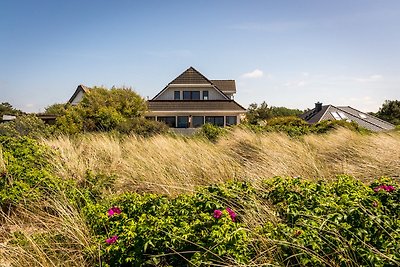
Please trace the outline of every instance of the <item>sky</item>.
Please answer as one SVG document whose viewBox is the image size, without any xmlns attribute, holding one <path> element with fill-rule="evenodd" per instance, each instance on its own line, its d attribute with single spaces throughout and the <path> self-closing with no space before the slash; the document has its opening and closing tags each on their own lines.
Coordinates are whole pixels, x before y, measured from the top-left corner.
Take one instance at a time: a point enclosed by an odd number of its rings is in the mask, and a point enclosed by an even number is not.
<svg viewBox="0 0 400 267">
<path fill-rule="evenodd" d="M 351 106 L 363 111 L 377 111 L 384 101 L 400 99 L 400 1 L 396 0 L 344 0 L 326 1 L 322 0 L 236 1 L 215 0 L 209 1 L 152 0 L 140 1 L 117 0 L 111 1 L 67 0 L 0 0 L 0 102 L 9 102 L 15 107 L 27 112 L 41 112 L 50 104 L 67 102 L 79 84 L 89 86 L 130 87 L 142 96 L 151 98 L 191 65 L 210 79 L 235 79 L 237 88 L 236 101 L 245 107 L 252 103 L 266 102 L 271 106 L 282 106 L 302 109 L 313 108 L 316 101 L 326 104 Z"/>
</svg>

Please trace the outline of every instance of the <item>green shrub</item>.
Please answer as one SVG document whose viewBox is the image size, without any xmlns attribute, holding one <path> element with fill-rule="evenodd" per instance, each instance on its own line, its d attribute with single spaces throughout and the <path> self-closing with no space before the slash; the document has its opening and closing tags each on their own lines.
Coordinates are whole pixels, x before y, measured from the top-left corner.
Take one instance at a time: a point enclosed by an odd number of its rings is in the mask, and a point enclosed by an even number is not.
<svg viewBox="0 0 400 267">
<path fill-rule="evenodd" d="M 17 136 L 25 136 L 33 138 L 46 137 L 51 136 L 51 127 L 47 125 L 40 119 L 34 115 L 20 115 L 14 120 L 9 122 L 1 123 L 0 126 L 0 135 L 16 137 Z"/>
<path fill-rule="evenodd" d="M 395 184 L 393 180 L 389 179 L 378 181 L 369 187 L 359 181 L 347 176 L 340 176 L 337 180 L 330 183 L 324 182 L 304 182 L 300 178 L 292 179 L 277 178 L 264 183 L 264 198 L 272 202 L 281 220 L 278 224 L 269 223 L 264 225 L 263 234 L 272 239 L 277 241 L 279 247 L 277 256 L 282 258 L 285 265 L 291 266 L 295 265 L 308 266 L 320 265 L 339 266 L 345 266 L 355 264 L 359 266 L 393 266 L 400 262 L 400 195 L 398 184 L 394 186 L 398 189 L 390 193 L 384 190 L 374 191 L 381 184 Z"/>
<path fill-rule="evenodd" d="M 206 123 L 201 127 L 201 131 L 198 133 L 199 135 L 204 137 L 213 142 L 215 142 L 219 137 L 227 132 L 227 130 L 223 128 L 212 124 Z"/>
<path fill-rule="evenodd" d="M 97 236 L 102 249 L 102 260 L 110 266 L 138 266 L 155 265 L 170 266 L 209 265 L 219 263 L 248 263 L 254 255 L 254 251 L 249 247 L 250 237 L 240 221 L 240 214 L 237 218 L 226 210 L 226 200 L 223 195 L 215 194 L 222 192 L 223 188 L 210 187 L 191 195 L 183 194 L 173 199 L 162 196 L 147 194 L 142 195 L 136 194 L 125 194 L 100 204 L 90 206 L 86 208 L 86 215 L 89 224 Z M 108 212 L 112 212 L 112 207 L 122 213 L 109 216 Z M 215 219 L 214 210 L 221 210 L 221 217 Z"/>
</svg>

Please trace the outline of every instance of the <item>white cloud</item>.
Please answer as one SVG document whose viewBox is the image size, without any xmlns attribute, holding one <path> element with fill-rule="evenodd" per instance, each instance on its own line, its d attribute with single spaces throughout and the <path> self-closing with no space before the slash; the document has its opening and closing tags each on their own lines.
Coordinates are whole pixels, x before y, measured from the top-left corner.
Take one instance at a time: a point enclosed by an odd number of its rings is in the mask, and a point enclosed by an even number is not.
<svg viewBox="0 0 400 267">
<path fill-rule="evenodd" d="M 246 73 L 240 76 L 243 78 L 250 78 L 250 79 L 263 77 L 264 75 L 263 71 L 259 70 L 260 69 L 255 69 L 254 71 Z"/>
<path fill-rule="evenodd" d="M 302 87 L 306 85 L 307 84 L 306 81 L 302 80 L 298 80 L 300 81 L 291 81 L 284 84 L 284 86 L 289 87 Z"/>
<path fill-rule="evenodd" d="M 362 78 L 356 78 L 355 81 L 360 82 L 374 82 L 382 79 L 383 77 L 383 76 L 379 74 L 376 74 L 372 75 L 368 76 L 370 77 Z"/>
<path fill-rule="evenodd" d="M 33 103 L 29 103 L 25 105 L 27 108 L 31 108 L 35 106 Z"/>
</svg>

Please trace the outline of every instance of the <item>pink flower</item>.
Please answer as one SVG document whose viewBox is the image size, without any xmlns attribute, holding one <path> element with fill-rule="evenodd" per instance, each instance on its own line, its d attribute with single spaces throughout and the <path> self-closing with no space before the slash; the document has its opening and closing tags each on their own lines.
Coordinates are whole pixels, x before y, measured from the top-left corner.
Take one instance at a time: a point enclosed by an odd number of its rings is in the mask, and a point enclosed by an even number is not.
<svg viewBox="0 0 400 267">
<path fill-rule="evenodd" d="M 214 210 L 214 212 L 213 217 L 217 219 L 219 219 L 222 215 L 222 211 L 220 210 Z"/>
<path fill-rule="evenodd" d="M 379 186 L 374 188 L 374 191 L 377 192 L 381 190 L 385 190 L 387 192 L 391 192 L 395 191 L 395 187 L 391 185 L 381 185 Z"/>
<path fill-rule="evenodd" d="M 237 215 L 233 210 L 228 207 L 227 209 L 226 207 L 226 209 L 230 216 L 233 222 L 235 222 Z"/>
<path fill-rule="evenodd" d="M 106 240 L 107 245 L 108 244 L 112 244 L 116 242 L 118 238 L 118 236 L 116 235 L 111 237 L 107 239 Z"/>
<path fill-rule="evenodd" d="M 372 205 L 375 207 L 379 206 L 378 205 L 377 201 L 373 201 Z"/>
<path fill-rule="evenodd" d="M 113 207 L 109 209 L 108 212 L 107 211 L 109 217 L 116 215 L 121 213 L 121 209 L 117 207 Z"/>
</svg>

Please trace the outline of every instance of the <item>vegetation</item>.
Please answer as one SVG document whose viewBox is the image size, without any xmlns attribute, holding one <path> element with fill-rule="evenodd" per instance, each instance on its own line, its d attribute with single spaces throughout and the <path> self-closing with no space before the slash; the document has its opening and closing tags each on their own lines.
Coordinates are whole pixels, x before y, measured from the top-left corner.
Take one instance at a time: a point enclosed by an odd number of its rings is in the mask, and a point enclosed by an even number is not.
<svg viewBox="0 0 400 267">
<path fill-rule="evenodd" d="M 391 123 L 396 125 L 400 125 L 400 101 L 398 100 L 386 100 L 383 104 L 381 108 L 379 110 L 375 115 L 380 118 Z"/>
<path fill-rule="evenodd" d="M 115 89 L 105 92 L 95 91 L 108 94 L 116 101 L 112 103 L 96 93 L 90 94 L 77 106 L 54 105 L 46 111 L 61 114 L 55 126 L 48 126 L 35 116 L 25 115 L 0 126 L 0 265 L 15 266 L 258 266 L 264 265 L 289 266 L 400 266 L 400 133 L 396 131 L 386 133 L 367 133 L 355 124 L 342 121 L 326 121 L 312 126 L 297 117 L 273 117 L 237 127 L 223 129 L 206 123 L 198 135 L 191 138 L 162 134 L 168 130 L 164 124 L 144 119 L 141 114 L 145 109 L 141 98 L 128 89 Z"/>
<path fill-rule="evenodd" d="M 310 135 L 294 139 L 279 133 L 258 134 L 236 129 L 229 138 L 223 136 L 214 143 L 201 139 L 178 138 L 161 135 L 149 138 L 127 137 L 120 139 L 114 135 L 96 134 L 43 140 L 41 144 L 31 139 L 5 137 L 1 138 L 0 169 L 2 173 L 1 196 L 2 206 L 0 234 L 3 242 L 0 246 L 0 260 L 12 266 L 135 266 L 230 265 L 256 266 L 268 264 L 282 266 L 316 266 L 348 266 L 352 265 L 397 266 L 400 260 L 399 204 L 400 196 L 398 176 L 400 163 L 400 137 L 398 133 L 366 135 L 343 129 L 324 135 Z M 339 173 L 348 173 L 352 176 L 342 175 L 335 177 Z"/>
<path fill-rule="evenodd" d="M 6 102 L 2 102 L 0 105 L 0 120 L 2 120 L 3 115 L 17 115 L 22 114 L 22 111 L 14 108 L 10 103 Z"/>
<path fill-rule="evenodd" d="M 284 107 L 275 107 L 273 106 L 269 107 L 265 101 L 259 105 L 255 103 L 249 105 L 249 108 L 247 109 L 246 118 L 247 122 L 251 124 L 256 124 L 261 121 L 268 120 L 272 118 L 279 117 L 288 117 L 295 116 L 295 117 L 300 115 L 305 111 L 302 111 L 298 109 L 291 109 Z"/>
</svg>

